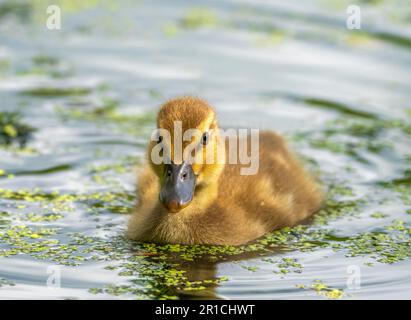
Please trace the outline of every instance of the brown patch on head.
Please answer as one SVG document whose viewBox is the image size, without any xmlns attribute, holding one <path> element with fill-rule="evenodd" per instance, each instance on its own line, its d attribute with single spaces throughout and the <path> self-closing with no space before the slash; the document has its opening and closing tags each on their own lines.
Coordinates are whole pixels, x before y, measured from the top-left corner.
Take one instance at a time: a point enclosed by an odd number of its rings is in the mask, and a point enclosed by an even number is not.
<svg viewBox="0 0 411 320">
<path fill-rule="evenodd" d="M 211 117 L 214 117 L 215 112 L 211 106 L 204 100 L 194 97 L 182 97 L 170 100 L 161 106 L 157 119 L 157 124 L 158 128 L 162 128 L 167 130 L 172 133 L 174 130 L 174 121 L 181 121 L 183 132 L 189 129 L 199 128 L 202 123 Z"/>
</svg>

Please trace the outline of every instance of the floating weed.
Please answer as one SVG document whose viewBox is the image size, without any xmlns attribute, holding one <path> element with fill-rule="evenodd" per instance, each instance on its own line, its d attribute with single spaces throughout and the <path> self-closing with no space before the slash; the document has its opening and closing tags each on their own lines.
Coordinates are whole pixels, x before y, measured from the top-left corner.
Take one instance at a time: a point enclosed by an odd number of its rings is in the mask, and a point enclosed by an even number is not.
<svg viewBox="0 0 411 320">
<path fill-rule="evenodd" d="M 41 55 L 36 55 L 32 57 L 32 62 L 37 65 L 46 65 L 53 66 L 58 64 L 59 63 L 59 59 L 47 55 L 43 55 L 39 54 Z"/>
<path fill-rule="evenodd" d="M 139 257 L 136 262 L 132 258 L 119 266 L 119 275 L 129 277 L 133 276 L 138 278 L 131 281 L 132 285 L 120 285 L 122 286 L 109 285 L 99 289 L 92 289 L 92 293 L 102 293 L 118 295 L 131 294 L 138 298 L 151 299 L 178 299 L 177 293 L 187 291 L 202 291 L 228 280 L 227 276 L 212 279 L 196 280 L 189 280 L 185 270 L 178 269 L 179 264 L 171 264 L 164 260 L 156 261 L 152 261 L 148 258 L 143 258 Z"/>
<path fill-rule="evenodd" d="M 317 279 L 317 280 L 312 281 L 314 282 L 309 286 L 302 284 L 298 284 L 294 286 L 297 288 L 303 290 L 313 290 L 319 295 L 325 297 L 329 299 L 341 299 L 344 295 L 344 294 L 343 290 L 335 288 L 330 287 L 322 281 Z"/>
<path fill-rule="evenodd" d="M 65 120 L 76 120 L 93 122 L 99 125 L 104 125 L 105 129 L 110 125 L 119 132 L 123 132 L 132 135 L 140 136 L 143 134 L 148 133 L 148 129 L 153 128 L 155 117 L 154 113 L 150 112 L 138 114 L 124 114 L 119 111 L 118 101 L 110 99 L 103 99 L 101 106 L 90 108 L 79 108 L 57 107 L 56 109 L 59 115 Z"/>
<path fill-rule="evenodd" d="M 373 44 L 375 40 L 371 35 L 365 32 L 354 32 L 352 33 L 346 33 L 345 36 L 344 40 L 347 45 L 352 46 L 360 46 Z"/>
<path fill-rule="evenodd" d="M 48 210 L 54 213 L 59 213 L 72 210 L 71 202 L 73 202 L 76 198 L 75 196 L 67 194 L 60 194 L 57 192 L 46 193 L 41 191 L 41 189 L 27 190 L 20 190 L 0 189 L 0 198 L 5 199 L 13 200 L 23 202 L 19 205 L 24 205 L 30 203 L 34 203 L 40 206 L 43 210 Z"/>
<path fill-rule="evenodd" d="M 9 146 L 16 142 L 22 149 L 31 137 L 35 129 L 27 124 L 22 122 L 20 113 L 16 112 L 0 112 L 0 145 Z"/>
<path fill-rule="evenodd" d="M 44 192 L 40 189 L 28 190 L 16 190 L 0 189 L 0 198 L 25 202 L 30 203 L 37 203 L 44 209 L 56 214 L 60 214 L 63 212 L 72 212 L 75 203 L 87 205 L 89 213 L 99 213 L 103 211 L 115 213 L 127 213 L 132 206 L 134 199 L 134 194 L 123 192 L 99 192 L 79 194 L 62 194 L 58 192 Z"/>
<path fill-rule="evenodd" d="M 103 293 L 116 296 L 125 295 L 127 294 L 132 295 L 138 299 L 150 299 L 150 296 L 144 294 L 142 290 L 140 288 L 132 286 L 133 285 L 107 285 L 106 287 L 102 288 L 93 288 L 89 289 L 89 292 L 94 294 Z"/>
<path fill-rule="evenodd" d="M 333 183 L 329 185 L 328 196 L 331 198 L 335 197 L 348 196 L 354 196 L 354 194 L 352 188 L 346 185 L 334 183 Z"/>
<path fill-rule="evenodd" d="M 24 216 L 24 220 L 25 219 L 31 222 L 49 222 L 56 221 L 64 217 L 60 214 L 52 214 L 54 213 L 46 214 L 42 215 L 33 213 L 29 213 L 28 215 Z"/>
<path fill-rule="evenodd" d="M 23 69 L 18 69 L 17 74 L 22 76 L 29 75 L 36 75 L 49 76 L 55 78 L 61 78 L 71 76 L 73 73 L 73 68 L 67 63 L 62 61 L 58 58 L 42 54 L 32 56 L 31 64 Z M 25 91 L 26 94 L 46 96 L 65 95 L 61 92 L 57 93 L 52 92 L 48 93 L 44 92 L 37 92 L 37 88 L 35 91 Z"/>
<path fill-rule="evenodd" d="M 85 205 L 85 210 L 91 214 L 112 213 L 124 214 L 129 213 L 134 204 L 135 198 L 134 193 L 124 192 L 106 192 L 94 193 L 90 194 L 78 195 L 76 201 L 81 204 Z"/>
<path fill-rule="evenodd" d="M 334 101 L 308 97 L 301 100 L 305 103 L 313 107 L 329 110 L 337 111 L 341 116 L 335 121 L 355 119 L 356 120 L 363 120 L 361 119 L 368 120 L 370 119 L 375 120 L 379 118 L 373 113 L 361 110 L 357 108 L 341 103 Z M 328 123 L 331 124 L 333 123 Z"/>
<path fill-rule="evenodd" d="M 231 261 L 249 256 L 265 259 L 263 255 L 293 251 L 304 252 L 327 248 L 346 252 L 348 256 L 364 255 L 382 263 L 393 263 L 410 257 L 410 231 L 405 223 L 397 221 L 380 232 L 365 233 L 354 237 L 336 237 L 334 231 L 327 227 L 328 221 L 347 215 L 355 215 L 364 202 L 358 198 L 352 189 L 340 183 L 330 183 L 329 197 L 323 209 L 315 216 L 313 225 L 301 225 L 272 232 L 252 243 L 241 246 L 211 246 L 199 245 L 189 246 L 169 244 L 163 245 L 130 242 L 122 237 L 92 237 L 79 234 L 70 234 L 68 244 L 55 239 L 59 232 L 58 228 L 40 228 L 32 226 L 11 226 L 12 220 L 9 213 L 4 213 L 0 218 L 8 229 L 0 229 L 0 242 L 8 247 L 0 250 L 0 256 L 5 257 L 20 254 L 26 254 L 38 259 L 53 261 L 57 263 L 75 266 L 88 261 L 106 261 L 111 264 L 105 269 L 117 272 L 119 276 L 127 278 L 127 284 L 109 285 L 99 288 L 92 288 L 88 291 L 94 294 L 131 295 L 139 299 L 176 299 L 186 292 L 200 294 L 229 279 L 225 277 L 217 277 L 213 269 L 217 261 Z M 135 202 L 134 194 L 120 190 L 113 192 L 98 192 L 87 194 L 64 194 L 57 192 L 45 192 L 39 189 L 31 190 L 12 190 L 0 189 L 0 198 L 8 200 L 13 200 L 20 206 L 36 204 L 47 213 L 30 213 L 17 216 L 25 223 L 51 223 L 67 215 L 80 205 L 92 214 L 128 212 Z M 277 267 L 272 271 L 282 276 L 292 273 L 301 273 L 304 266 L 295 259 L 288 257 L 277 259 L 264 260 Z M 112 173 L 117 175 L 128 171 L 133 160 L 129 158 L 124 164 L 118 163 L 95 165 L 89 168 L 90 175 Z M 343 294 L 339 289 L 317 287 L 319 294 L 331 299 L 341 298 Z M 211 272 L 201 275 L 193 275 L 191 271 L 199 261 L 205 261 Z M 239 265 L 252 272 L 257 272 L 256 267 Z M 110 117 L 110 111 L 98 111 L 105 117 Z"/>
<path fill-rule="evenodd" d="M 92 89 L 84 87 L 39 87 L 37 88 L 33 88 L 23 91 L 23 94 L 32 96 L 41 97 L 52 97 L 69 96 L 73 96 L 86 95 L 90 93 L 91 93 Z"/>
<path fill-rule="evenodd" d="M 240 264 L 241 268 L 242 268 L 251 272 L 255 272 L 259 270 L 259 268 L 255 266 L 241 265 Z"/>
<path fill-rule="evenodd" d="M 278 45 L 284 41 L 286 39 L 287 35 L 284 31 L 280 30 L 273 30 L 268 33 L 258 37 L 256 41 L 257 45 L 260 46 L 274 46 Z"/>
<path fill-rule="evenodd" d="M 383 187 L 392 191 L 399 194 L 400 196 L 401 201 L 406 205 L 411 205 L 411 170 L 405 170 L 402 177 L 394 179 L 390 180 L 392 181 L 386 181 L 378 183 Z"/>
<path fill-rule="evenodd" d="M 192 8 L 187 10 L 184 15 L 180 20 L 176 22 L 168 23 L 164 25 L 163 30 L 164 34 L 168 37 L 173 37 L 177 35 L 184 30 L 194 30 L 202 28 L 211 28 L 215 27 L 219 25 L 219 21 L 215 12 L 208 8 L 204 8 L 198 7 L 196 8 Z"/>
<path fill-rule="evenodd" d="M 165 35 L 169 37 L 173 37 L 177 35 L 180 31 L 180 29 L 181 29 L 179 25 L 175 23 L 168 23 L 163 27 L 163 31 Z"/>
<path fill-rule="evenodd" d="M 60 264 L 75 266 L 78 262 L 83 260 L 83 256 L 76 255 L 77 247 L 62 244 L 56 239 L 48 238 L 57 234 L 58 229 L 54 228 L 34 228 L 23 225 L 9 227 L 8 230 L 0 231 L 0 242 L 8 245 L 8 248 L 0 249 L 0 257 L 6 257 L 21 254 L 26 254 L 38 259 L 56 262 Z"/>
<path fill-rule="evenodd" d="M 380 142 L 378 141 L 370 140 L 336 139 L 332 140 L 326 137 L 309 137 L 308 141 L 311 147 L 317 149 L 322 149 L 327 150 L 333 153 L 339 154 L 343 154 L 353 158 L 361 162 L 367 162 L 361 155 L 361 151 L 366 150 L 373 153 L 379 153 L 385 150 L 392 148 L 392 143 L 389 141 Z"/>
<path fill-rule="evenodd" d="M 392 141 L 386 138 L 386 132 L 396 130 L 407 136 L 411 134 L 411 123 L 403 119 L 381 119 L 374 116 L 361 113 L 357 115 L 353 113 L 341 105 L 335 108 L 343 114 L 336 119 L 328 122 L 325 129 L 321 131 L 306 132 L 295 135 L 293 139 L 297 141 L 307 141 L 312 148 L 328 150 L 333 153 L 340 154 L 344 154 L 361 162 L 365 161 L 362 155 L 364 152 L 379 153 L 383 151 L 392 149 L 393 145 Z"/>
<path fill-rule="evenodd" d="M 139 277 L 131 285 L 109 286 L 103 288 L 91 289 L 90 292 L 120 295 L 131 294 L 141 298 L 176 298 L 175 290 L 192 291 L 201 291 L 228 279 L 226 278 L 189 280 L 184 264 L 203 258 L 216 257 L 220 260 L 228 256 L 235 256 L 255 250 L 265 250 L 271 245 L 279 246 L 288 244 L 293 250 L 307 250 L 306 241 L 312 244 L 307 247 L 310 251 L 316 247 L 331 246 L 336 250 L 348 250 L 348 256 L 363 255 L 370 255 L 379 262 L 386 263 L 392 263 L 410 255 L 409 230 L 403 222 L 397 221 L 386 227 L 387 232 L 392 231 L 401 233 L 400 239 L 406 242 L 400 244 L 392 235 L 381 237 L 378 233 L 364 234 L 360 237 L 346 238 L 342 242 L 328 236 L 330 230 L 316 230 L 311 227 L 303 226 L 292 228 L 286 228 L 272 233 L 254 244 L 236 247 L 226 246 L 208 246 L 198 245 L 194 246 L 174 245 L 162 245 L 135 243 L 131 243 L 120 237 L 105 239 L 80 235 L 73 235 L 74 240 L 71 245 L 75 247 L 82 247 L 81 252 L 94 260 L 121 261 L 117 266 L 108 266 L 108 270 L 117 270 L 120 276 L 131 277 Z M 300 273 L 303 266 L 294 259 L 285 257 L 280 260 L 264 260 L 276 264 L 280 270 L 275 273 L 286 274 L 291 272 Z M 319 285 L 315 287 L 318 293 L 332 299 L 340 298 L 343 292 Z M 254 267 L 241 266 L 247 270 L 256 271 Z"/>
<path fill-rule="evenodd" d="M 223 276 L 215 279 L 211 279 L 192 281 L 187 281 L 181 286 L 176 289 L 190 291 L 196 291 L 208 289 L 206 288 L 210 286 L 215 286 L 223 282 L 228 281 L 227 277 Z M 252 271 L 254 270 L 249 270 Z"/>
<path fill-rule="evenodd" d="M 327 248 L 347 252 L 347 256 L 364 255 L 382 263 L 392 263 L 409 257 L 410 232 L 405 223 L 396 221 L 382 232 L 367 233 L 352 237 L 338 237 L 333 234 L 333 230 L 326 227 L 328 220 L 349 214 L 355 214 L 363 202 L 355 200 L 356 196 L 352 189 L 343 184 L 331 183 L 329 197 L 324 208 L 314 219 L 314 225 L 301 225 L 272 232 L 252 243 L 240 246 L 215 246 L 197 245 L 189 246 L 173 244 L 160 245 L 145 243 L 136 243 L 128 241 L 122 237 L 92 237 L 79 234 L 71 234 L 69 244 L 53 238 L 59 233 L 57 228 L 41 228 L 30 226 L 11 226 L 10 214 L 4 213 L 0 218 L 9 228 L 0 233 L 0 242 L 7 245 L 0 253 L 2 257 L 20 254 L 27 254 L 39 259 L 43 259 L 74 266 L 87 261 L 106 261 L 111 263 L 106 269 L 116 272 L 121 276 L 129 278 L 127 285 L 110 285 L 99 288 L 91 288 L 90 292 L 95 294 L 130 295 L 140 299 L 175 299 L 183 292 L 205 292 L 222 282 L 227 281 L 228 277 L 216 277 L 215 272 L 195 277 L 190 272 L 191 266 L 204 260 L 212 268 L 216 261 L 239 259 L 248 255 L 259 257 L 276 252 L 299 251 L 304 252 Z M 19 206 L 35 203 L 48 213 L 30 213 L 17 216 L 25 223 L 50 223 L 68 215 L 77 205 L 82 205 L 92 214 L 128 212 L 135 202 L 134 194 L 122 191 L 116 192 L 99 192 L 87 194 L 62 194 L 58 192 L 44 192 L 39 189 L 31 190 L 10 190 L 0 189 L 0 198 L 21 202 Z M 264 260 L 273 264 L 277 268 L 272 271 L 283 276 L 292 273 L 301 273 L 304 266 L 295 259 L 288 257 Z M 104 164 L 90 168 L 92 173 L 124 172 L 124 167 L 113 164 Z M 336 289 L 323 289 L 321 294 L 329 298 L 337 298 L 342 294 Z M 257 272 L 256 267 L 240 265 L 252 272 Z"/>
<path fill-rule="evenodd" d="M 96 215 L 128 212 L 135 202 L 134 194 L 113 186 L 112 176 L 118 176 L 129 172 L 131 165 L 122 160 L 116 163 L 96 165 L 85 170 L 95 181 L 110 188 L 110 192 L 92 192 L 88 194 L 63 194 L 39 190 L 0 190 L 0 198 L 9 209 L 20 213 L 0 212 L 0 257 L 23 254 L 61 264 L 76 265 L 90 261 L 105 261 L 110 264 L 105 268 L 119 274 L 128 283 L 88 289 L 93 294 L 130 295 L 140 299 L 175 299 L 191 292 L 198 294 L 229 279 L 225 277 L 216 277 L 216 261 L 243 261 L 251 256 L 273 264 L 273 271 L 283 275 L 302 272 L 304 266 L 295 259 L 283 255 L 290 251 L 307 252 L 323 248 L 346 252 L 348 256 L 363 255 L 381 263 L 393 263 L 409 257 L 410 237 L 410 228 L 404 221 L 396 220 L 390 225 L 373 232 L 358 234 L 354 237 L 339 236 L 329 225 L 330 220 L 357 215 L 364 203 L 351 189 L 341 185 L 332 186 L 324 208 L 314 217 L 312 226 L 304 225 L 275 231 L 250 244 L 237 247 L 229 246 L 202 246 L 163 245 L 132 243 L 121 237 L 103 236 L 93 237 L 77 234 L 59 234 L 61 230 L 53 227 L 54 223 L 78 210 L 84 213 Z M 335 121 L 327 124 L 327 128 L 299 137 L 311 145 L 311 150 L 322 149 L 348 156 L 350 160 L 365 161 L 367 153 L 378 153 L 390 149 L 393 143 L 387 140 L 387 133 L 411 134 L 409 119 L 382 120 L 372 113 L 357 110 L 345 105 L 317 99 L 306 99 L 306 103 L 312 106 L 337 112 L 343 115 Z M 104 98 L 97 106 L 92 103 L 78 106 L 59 108 L 58 112 L 64 119 L 79 122 L 85 121 L 119 131 L 125 135 L 141 137 L 154 123 L 154 113 L 128 115 L 121 111 L 118 101 Z M 172 37 L 183 30 L 198 30 L 222 25 L 215 12 L 204 8 L 193 8 L 188 10 L 179 22 L 166 26 L 163 32 Z M 31 67 L 23 72 L 49 75 L 53 77 L 65 76 L 71 72 L 58 58 L 43 55 L 33 56 Z M 34 88 L 23 93 L 43 98 L 68 96 L 73 100 L 88 99 L 87 95 L 96 90 L 76 85 L 72 87 L 48 87 Z M 263 36 L 261 44 L 279 44 L 289 35 L 273 28 L 271 21 L 265 25 L 257 21 L 262 27 L 253 28 Z M 404 176 L 394 181 L 389 181 L 387 187 L 399 192 L 403 200 L 410 199 L 410 175 L 404 172 Z M 343 297 L 343 292 L 318 281 L 309 286 L 299 286 L 304 289 L 314 290 L 322 296 L 333 299 Z M 13 124 L 2 126 L 3 134 L 18 144 L 19 128 Z M 206 271 L 205 275 L 192 275 L 192 269 Z M 277 259 L 263 257 L 277 253 L 282 254 Z M 362 43 L 366 40 L 358 37 L 348 40 Z M 16 11 L 7 3 L 6 14 Z M 158 99 L 158 93 L 149 92 L 151 98 Z M 11 66 L 6 62 L 3 72 L 8 72 Z M 384 218 L 377 212 L 370 216 L 374 218 Z M 208 268 L 196 268 L 205 261 Z M 8 174 L 0 172 L 3 180 Z M 4 66 L 0 61 L 0 75 Z M 94 216 L 90 218 L 96 220 L 104 218 Z M 253 272 L 255 267 L 247 267 Z M 248 27 L 247 21 L 241 23 Z"/>
<path fill-rule="evenodd" d="M 1 151 L 4 151 L 8 153 L 8 155 L 13 156 L 29 156 L 38 155 L 40 151 L 34 148 L 20 145 L 16 145 L 12 144 L 13 145 L 0 145 Z M 14 178 L 14 174 L 11 174 L 6 177 L 8 178 Z"/>
<path fill-rule="evenodd" d="M 9 226 L 11 222 L 11 218 L 9 213 L 4 211 L 2 212 L 0 212 L 0 229 L 5 228 Z"/>
<path fill-rule="evenodd" d="M 0 76 L 7 74 L 10 69 L 11 65 L 11 63 L 9 59 L 0 58 Z"/>
<path fill-rule="evenodd" d="M 384 227 L 384 231 L 362 233 L 354 237 L 351 237 L 342 243 L 332 243 L 332 247 L 336 250 L 344 249 L 348 251 L 347 256 L 349 257 L 370 255 L 369 256 L 378 262 L 391 264 L 411 257 L 411 228 L 407 227 L 403 221 L 398 220 L 394 220 L 391 225 Z"/>
<path fill-rule="evenodd" d="M 344 293 L 343 291 L 339 289 L 335 289 L 331 288 L 320 280 L 314 280 L 314 281 L 310 288 L 316 292 L 317 294 L 325 297 L 329 299 L 339 299 L 343 297 Z"/>
<path fill-rule="evenodd" d="M 89 168 L 88 173 L 90 175 L 92 180 L 96 183 L 104 185 L 108 185 L 112 187 L 116 186 L 119 187 L 122 185 L 120 179 L 122 174 L 128 174 L 132 171 L 134 166 L 139 164 L 141 159 L 134 156 L 126 156 L 118 161 L 110 163 L 97 165 L 93 165 Z"/>
<path fill-rule="evenodd" d="M 380 212 L 376 212 L 374 213 L 373 213 L 370 215 L 371 217 L 376 219 L 380 219 L 388 217 L 388 215 L 386 214 L 384 214 Z"/>
<path fill-rule="evenodd" d="M 15 286 L 15 282 L 14 284 L 13 282 L 6 279 L 0 278 L 0 288 L 4 286 Z"/>
<path fill-rule="evenodd" d="M 120 276 L 133 277 L 136 279 L 131 280 L 131 285 L 124 285 L 118 286 L 110 285 L 103 288 L 91 289 L 92 293 L 103 293 L 119 295 L 128 294 L 132 294 L 138 298 L 161 299 L 177 298 L 175 291 L 199 291 L 204 290 L 223 281 L 227 281 L 226 277 L 198 280 L 189 280 L 186 274 L 187 272 L 178 261 L 173 262 L 172 256 L 158 250 L 155 245 L 145 244 L 138 244 L 138 255 L 133 254 L 137 248 L 131 246 L 129 242 L 120 237 L 115 238 L 114 241 L 102 241 L 102 239 L 91 239 L 78 233 L 76 236 L 76 245 L 87 245 L 86 250 L 89 253 L 93 253 L 93 259 L 110 261 L 114 258 L 118 261 L 123 261 L 115 266 L 109 266 L 105 268 L 109 270 L 116 270 Z"/>
<path fill-rule="evenodd" d="M 281 259 L 280 263 L 277 264 L 279 270 L 274 272 L 278 274 L 298 273 L 299 273 L 303 272 L 302 271 L 303 266 L 299 263 L 298 264 L 297 260 L 298 259 L 285 257 Z"/>
<path fill-rule="evenodd" d="M 132 243 L 121 237 L 100 238 L 76 234 L 70 235 L 71 241 L 66 245 L 51 237 L 57 234 L 58 229 L 37 228 L 24 226 L 13 226 L 0 234 L 0 242 L 8 244 L 10 248 L 1 250 L 2 257 L 24 253 L 40 259 L 55 261 L 61 264 L 74 265 L 90 260 L 115 262 L 115 265 L 110 265 L 105 269 L 115 271 L 121 276 L 131 278 L 128 285 L 109 285 L 102 288 L 91 288 L 90 292 L 95 294 L 132 295 L 137 298 L 146 299 L 175 299 L 182 292 L 204 291 L 229 279 L 225 277 L 216 278 L 214 272 L 199 279 L 191 279 L 189 269 L 190 265 L 204 259 L 210 263 L 238 257 L 252 253 L 257 257 L 278 250 L 282 252 L 291 250 L 312 251 L 321 248 L 332 248 L 339 251 L 345 250 L 348 256 L 365 255 L 383 263 L 391 263 L 410 257 L 410 230 L 404 222 L 396 221 L 382 232 L 367 233 L 354 237 L 344 238 L 333 236 L 331 231 L 320 224 L 312 226 L 302 225 L 275 231 L 250 244 L 239 246 L 212 246 L 198 245 L 190 246 L 171 244 L 160 245 L 145 243 Z M 110 207 L 118 197 L 113 194 L 67 195 L 56 193 L 49 194 L 39 192 L 6 191 L 2 190 L 1 195 L 14 199 L 63 203 L 68 206 L 74 202 L 84 201 L 90 207 L 93 200 L 102 201 L 98 207 Z M 284 257 L 279 260 L 268 258 L 262 261 L 273 263 L 278 269 L 273 272 L 282 275 L 302 272 L 303 266 L 296 259 Z M 56 215 L 44 216 L 29 214 L 25 216 L 29 222 L 53 221 L 60 217 Z M 339 298 L 343 294 L 336 289 L 322 288 L 320 294 L 330 298 Z M 352 192 L 348 189 L 340 187 L 334 189 L 333 194 L 352 196 Z M 1 218 L 8 221 L 10 215 L 5 212 Z M 240 265 L 250 271 L 255 272 L 256 268 Z"/>
<path fill-rule="evenodd" d="M 326 184 L 328 185 L 328 189 L 325 201 L 321 209 L 314 215 L 312 219 L 315 225 L 326 225 L 330 222 L 343 216 L 354 216 L 358 215 L 360 207 L 366 203 L 366 199 L 362 198 L 360 199 L 356 196 L 351 188 L 342 182 L 338 183 L 329 180 Z"/>
<path fill-rule="evenodd" d="M 334 220 L 343 216 L 354 215 L 358 214 L 358 210 L 359 206 L 364 202 L 360 200 L 342 200 L 338 201 L 333 199 L 327 199 L 324 208 L 322 209 L 315 215 L 313 219 L 315 223 L 320 225 L 324 225 L 328 224 L 332 220 Z"/>
<path fill-rule="evenodd" d="M 180 23 L 183 28 L 190 29 L 195 29 L 209 27 L 213 27 L 217 25 L 218 21 L 216 13 L 210 9 L 198 7 L 199 8 L 192 8 L 186 11 L 186 12 Z"/>
</svg>

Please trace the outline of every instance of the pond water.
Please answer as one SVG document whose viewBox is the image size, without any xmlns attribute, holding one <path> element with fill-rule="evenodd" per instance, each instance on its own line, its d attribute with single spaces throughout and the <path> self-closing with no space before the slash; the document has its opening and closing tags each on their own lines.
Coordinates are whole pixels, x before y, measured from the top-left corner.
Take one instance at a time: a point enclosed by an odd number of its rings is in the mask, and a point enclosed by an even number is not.
<svg viewBox="0 0 411 320">
<path fill-rule="evenodd" d="M 29 2 L 1 1 L 0 6 L 0 231 L 0 298 L 113 299 L 203 298 L 224 299 L 411 299 L 411 7 L 407 1 L 359 1 L 362 15 L 362 30 L 346 29 L 346 9 L 351 1 L 266 1 L 248 0 L 186 1 L 53 1 L 62 8 L 62 30 L 48 30 L 45 25 L 47 0 Z M 169 98 L 186 94 L 202 96 L 215 106 L 221 126 L 277 130 L 288 138 L 291 146 L 320 178 L 328 192 L 327 206 L 307 225 L 275 232 L 256 242 L 243 247 L 161 246 L 128 242 L 122 238 L 128 217 L 135 201 L 135 171 L 142 165 L 146 143 L 159 105 Z"/>
</svg>

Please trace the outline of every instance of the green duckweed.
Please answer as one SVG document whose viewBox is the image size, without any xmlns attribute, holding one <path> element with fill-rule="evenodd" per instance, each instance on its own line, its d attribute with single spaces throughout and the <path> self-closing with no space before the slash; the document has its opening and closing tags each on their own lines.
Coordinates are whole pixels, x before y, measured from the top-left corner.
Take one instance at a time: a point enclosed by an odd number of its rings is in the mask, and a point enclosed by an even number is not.
<svg viewBox="0 0 411 320">
<path fill-rule="evenodd" d="M 6 279 L 0 278 L 0 288 L 4 286 L 15 286 L 15 283 Z"/>
<path fill-rule="evenodd" d="M 76 266 L 93 262 L 105 262 L 107 271 L 117 273 L 125 282 L 88 289 L 90 293 L 120 296 L 131 296 L 138 299 L 177 299 L 187 293 L 206 296 L 208 291 L 230 280 L 230 277 L 211 272 L 200 276 L 193 276 L 191 270 L 203 262 L 212 272 L 217 262 L 228 261 L 239 263 L 239 267 L 253 273 L 261 271 L 258 266 L 244 262 L 244 257 L 252 257 L 268 264 L 275 279 L 304 273 L 304 263 L 291 256 L 291 252 L 310 252 L 326 249 L 344 253 L 347 257 L 363 256 L 368 260 L 364 264 L 370 267 L 379 263 L 391 264 L 411 257 L 410 248 L 411 231 L 406 221 L 398 220 L 372 231 L 347 236 L 332 228 L 332 221 L 343 218 L 357 218 L 370 199 L 357 195 L 347 182 L 331 178 L 329 174 L 322 172 L 315 162 L 310 163 L 318 169 L 327 188 L 327 197 L 322 209 L 311 219 L 310 223 L 274 231 L 249 244 L 238 246 L 220 246 L 136 243 L 123 238 L 123 229 L 100 236 L 85 235 L 80 233 L 62 234 L 59 226 L 80 208 L 85 217 L 96 220 L 96 229 L 101 228 L 108 230 L 119 226 L 114 223 L 99 224 L 99 217 L 130 213 L 136 200 L 134 192 L 126 191 L 117 178 L 122 175 L 129 174 L 139 159 L 133 156 L 125 156 L 109 162 L 100 163 L 96 162 L 84 169 L 84 175 L 94 184 L 99 186 L 99 191 L 84 193 L 45 191 L 40 189 L 24 190 L 0 189 L 0 198 L 10 203 L 10 212 L 0 212 L 0 257 L 4 258 L 19 255 L 27 255 L 36 259 L 48 261 L 63 265 Z M 386 131 L 395 131 L 409 135 L 409 124 L 404 120 L 384 120 L 361 113 L 353 115 L 353 111 L 341 106 L 330 106 L 344 114 L 329 123 L 324 131 L 309 134 L 304 139 L 298 136 L 293 140 L 302 143 L 306 141 L 315 149 L 325 149 L 331 152 L 353 156 L 356 160 L 363 161 L 362 152 L 381 152 L 390 148 L 390 143 L 384 139 Z M 100 103 L 80 107 L 67 105 L 57 107 L 56 111 L 63 121 L 84 121 L 134 137 L 148 133 L 154 122 L 154 112 L 128 115 L 121 112 L 119 101 L 109 98 L 103 98 Z M 331 287 L 318 280 L 309 286 L 301 285 L 301 289 L 313 290 L 319 295 L 329 299 L 339 299 L 345 296 L 341 289 Z M 409 195 L 409 172 L 405 170 L 402 178 L 382 183 L 375 187 L 401 193 L 402 198 Z M 54 66 L 59 64 L 59 60 L 41 56 L 33 59 L 33 63 L 40 66 Z M 8 136 L 18 136 L 19 129 L 15 126 L 4 129 Z M 374 219 L 390 218 L 386 214 L 375 212 L 370 215 Z M 197 28 L 208 25 L 191 23 Z M 5 170 L 1 176 L 9 174 Z"/>
<path fill-rule="evenodd" d="M 106 98 L 108 99 L 103 99 L 100 106 L 96 106 L 92 108 L 68 107 L 64 107 L 58 106 L 56 109 L 59 115 L 66 121 L 73 120 L 87 121 L 96 123 L 98 125 L 104 125 L 105 128 L 111 128 L 120 132 L 138 136 L 149 134 L 149 129 L 153 129 L 153 123 L 155 118 L 155 114 L 151 112 L 136 114 L 129 114 L 127 115 L 119 112 L 118 107 L 118 101 Z"/>
<path fill-rule="evenodd" d="M 325 297 L 329 299 L 339 299 L 343 297 L 344 293 L 342 290 L 329 287 L 329 286 L 320 280 L 315 280 L 311 286 L 311 290 L 312 288 L 317 294 Z"/>
<path fill-rule="evenodd" d="M 21 114 L 18 112 L 0 112 L 0 145 L 8 146 L 12 144 L 18 144 L 21 148 L 24 147 L 31 138 L 33 133 L 35 132 L 35 128 L 23 122 L 21 118 Z"/>
<path fill-rule="evenodd" d="M 202 28 L 207 27 L 211 27 L 215 26 L 218 22 L 217 16 L 215 12 L 210 9 L 198 7 L 199 8 L 192 8 L 187 11 L 181 21 L 181 25 L 183 28 L 192 29 Z"/>
</svg>

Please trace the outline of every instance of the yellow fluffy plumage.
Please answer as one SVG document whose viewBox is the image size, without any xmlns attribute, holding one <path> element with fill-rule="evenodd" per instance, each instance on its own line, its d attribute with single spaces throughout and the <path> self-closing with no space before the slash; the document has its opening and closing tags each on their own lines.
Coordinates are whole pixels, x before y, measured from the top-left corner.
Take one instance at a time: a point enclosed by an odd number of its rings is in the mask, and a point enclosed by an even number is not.
<svg viewBox="0 0 411 320">
<path fill-rule="evenodd" d="M 241 164 L 216 163 L 206 164 L 193 163 L 192 168 L 196 181 L 192 198 L 187 206 L 179 208 L 179 212 L 172 212 L 164 206 L 159 199 L 160 190 L 164 181 L 164 164 L 155 165 L 148 156 L 148 164 L 143 169 L 138 178 L 138 203 L 128 225 L 127 236 L 133 240 L 163 243 L 240 245 L 251 241 L 273 230 L 287 226 L 292 226 L 309 217 L 318 210 L 321 205 L 323 198 L 320 188 L 295 159 L 288 150 L 283 139 L 275 133 L 264 131 L 259 134 L 259 169 L 256 175 L 240 175 Z M 157 120 L 157 127 L 173 132 L 173 121 L 181 121 L 183 131 L 194 127 L 202 132 L 212 129 L 218 130 L 214 109 L 206 101 L 191 97 L 184 97 L 168 101 L 160 109 Z M 158 142 L 151 141 L 148 146 L 147 155 Z M 210 142 L 213 148 L 217 148 L 214 136 Z"/>
</svg>

